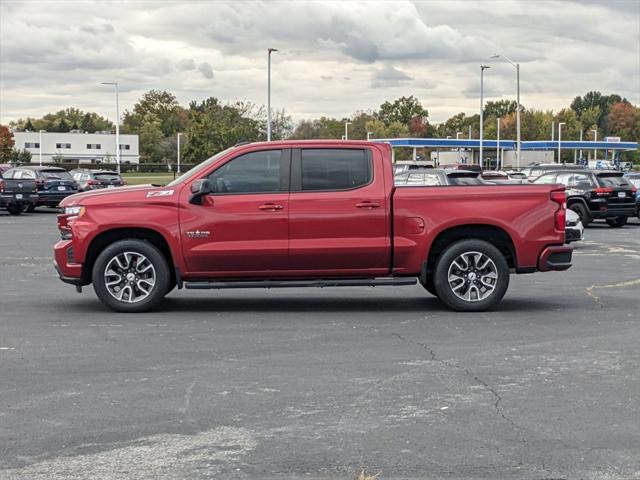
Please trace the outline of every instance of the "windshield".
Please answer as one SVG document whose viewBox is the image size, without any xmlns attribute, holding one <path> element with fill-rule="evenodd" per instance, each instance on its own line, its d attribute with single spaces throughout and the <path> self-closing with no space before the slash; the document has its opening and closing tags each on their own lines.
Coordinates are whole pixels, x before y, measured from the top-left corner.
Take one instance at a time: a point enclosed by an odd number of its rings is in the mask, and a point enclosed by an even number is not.
<svg viewBox="0 0 640 480">
<path fill-rule="evenodd" d="M 613 175 L 599 175 L 598 178 L 599 182 L 602 187 L 624 187 L 630 185 L 627 179 L 621 175 L 611 174 Z"/>
<path fill-rule="evenodd" d="M 236 147 L 231 147 L 218 153 L 189 170 L 165 186 L 170 187 L 175 186 L 190 178 L 195 176 L 203 170 L 204 170 L 219 159 Z"/>
<path fill-rule="evenodd" d="M 56 180 L 60 179 L 65 180 L 73 180 L 69 173 L 64 170 L 41 170 L 40 173 L 45 179 L 52 179 Z"/>
</svg>

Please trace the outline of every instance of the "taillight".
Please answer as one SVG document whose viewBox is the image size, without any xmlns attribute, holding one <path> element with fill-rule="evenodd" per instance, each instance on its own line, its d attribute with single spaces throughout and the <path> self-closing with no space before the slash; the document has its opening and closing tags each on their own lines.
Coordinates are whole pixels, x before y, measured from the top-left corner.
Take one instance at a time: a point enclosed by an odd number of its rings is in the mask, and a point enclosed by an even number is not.
<svg viewBox="0 0 640 480">
<path fill-rule="evenodd" d="M 0 193 L 3 192 L 4 192 L 5 184 L 3 180 L 1 178 L 0 181 Z"/>
<path fill-rule="evenodd" d="M 557 230 L 565 232 L 564 231 L 566 227 L 566 194 L 564 189 L 559 190 L 555 190 L 551 191 L 550 196 L 551 200 L 559 205 L 558 209 L 555 214 L 554 218 L 556 231 Z"/>
<path fill-rule="evenodd" d="M 87 185 L 96 185 L 100 184 L 100 182 L 95 180 L 88 180 L 87 183 Z"/>
<path fill-rule="evenodd" d="M 637 188 L 634 186 L 632 186 L 631 191 L 632 194 L 635 194 L 637 192 Z"/>
<path fill-rule="evenodd" d="M 613 189 L 609 187 L 599 187 L 595 189 L 595 192 L 597 196 L 607 196 L 612 194 L 613 193 Z"/>
</svg>

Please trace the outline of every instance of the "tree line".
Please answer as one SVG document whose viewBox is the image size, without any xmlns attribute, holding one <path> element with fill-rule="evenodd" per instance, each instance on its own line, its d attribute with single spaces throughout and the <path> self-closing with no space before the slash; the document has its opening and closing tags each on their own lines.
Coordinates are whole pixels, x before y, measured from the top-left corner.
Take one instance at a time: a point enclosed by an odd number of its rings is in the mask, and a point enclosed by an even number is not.
<svg viewBox="0 0 640 480">
<path fill-rule="evenodd" d="M 266 141 L 266 107 L 245 101 L 224 103 L 214 96 L 199 102 L 193 101 L 183 108 L 171 92 L 152 90 L 142 95 L 131 110 L 124 111 L 120 132 L 139 135 L 141 161 L 151 163 L 174 163 L 177 155 L 177 134 L 181 133 L 181 158 L 184 163 L 197 163 L 222 150 L 242 141 Z M 414 95 L 383 102 L 377 109 L 362 111 L 341 118 L 325 117 L 299 121 L 296 126 L 284 109 L 272 112 L 272 139 L 341 139 L 348 121 L 348 139 L 415 137 L 420 138 L 479 137 L 479 114 L 469 115 L 463 111 L 438 124 L 429 122 L 429 112 Z M 553 123 L 557 132 L 558 122 L 563 122 L 562 139 L 579 140 L 581 132 L 583 140 L 594 140 L 594 129 L 599 140 L 609 136 L 618 136 L 627 141 L 640 141 L 640 108 L 617 94 L 605 95 L 597 91 L 591 91 L 582 96 L 578 96 L 566 107 L 557 112 L 521 107 L 521 136 L 523 140 L 551 140 Z M 69 108 L 55 113 L 50 113 L 38 119 L 26 118 L 9 123 L 12 130 L 42 130 L 63 132 L 77 129 L 88 132 L 114 130 L 113 123 L 95 113 Z M 500 137 L 507 139 L 516 139 L 516 102 L 512 100 L 487 101 L 484 110 L 483 138 L 495 139 L 497 135 L 497 119 L 500 118 Z M 639 161 L 640 157 L 637 152 L 625 152 L 624 158 Z"/>
</svg>

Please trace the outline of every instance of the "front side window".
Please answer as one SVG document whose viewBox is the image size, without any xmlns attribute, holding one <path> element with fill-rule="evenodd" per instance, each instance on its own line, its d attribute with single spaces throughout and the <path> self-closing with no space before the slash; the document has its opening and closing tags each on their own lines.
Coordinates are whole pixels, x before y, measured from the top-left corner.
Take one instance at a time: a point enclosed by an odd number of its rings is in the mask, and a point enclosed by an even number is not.
<svg viewBox="0 0 640 480">
<path fill-rule="evenodd" d="M 301 163 L 302 183 L 301 187 L 302 191 L 346 190 L 361 187 L 371 182 L 372 178 L 371 160 L 367 156 L 365 150 L 353 149 L 302 149 L 301 154 Z"/>
<path fill-rule="evenodd" d="M 281 178 L 284 168 L 282 150 L 269 150 L 248 153 L 235 158 L 211 173 L 208 177 L 213 192 L 218 194 L 241 193 L 264 193 L 285 191 Z"/>
</svg>

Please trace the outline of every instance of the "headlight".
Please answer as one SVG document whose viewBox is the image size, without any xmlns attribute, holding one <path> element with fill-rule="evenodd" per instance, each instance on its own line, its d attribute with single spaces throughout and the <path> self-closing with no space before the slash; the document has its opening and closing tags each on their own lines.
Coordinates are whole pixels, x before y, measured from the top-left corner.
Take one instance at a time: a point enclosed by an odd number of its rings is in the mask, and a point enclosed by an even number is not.
<svg viewBox="0 0 640 480">
<path fill-rule="evenodd" d="M 85 207 L 83 206 L 73 206 L 69 207 L 65 207 L 65 211 L 64 214 L 70 216 L 74 216 L 81 217 L 85 212 Z"/>
</svg>

